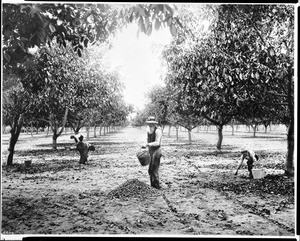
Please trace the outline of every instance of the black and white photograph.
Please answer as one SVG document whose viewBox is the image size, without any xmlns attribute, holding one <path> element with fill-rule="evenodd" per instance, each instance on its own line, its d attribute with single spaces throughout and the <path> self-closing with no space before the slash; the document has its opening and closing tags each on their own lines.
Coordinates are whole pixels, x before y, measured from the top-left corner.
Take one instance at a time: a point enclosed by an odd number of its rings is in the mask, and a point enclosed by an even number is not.
<svg viewBox="0 0 300 241">
<path fill-rule="evenodd" d="M 2 20 L 1 85 L 1 240 L 21 240 L 27 237 L 164 237 L 209 238 L 297 238 L 297 191 L 297 95 L 298 3 L 292 3 L 102 2 L 7 1 L 1 3 Z"/>
</svg>

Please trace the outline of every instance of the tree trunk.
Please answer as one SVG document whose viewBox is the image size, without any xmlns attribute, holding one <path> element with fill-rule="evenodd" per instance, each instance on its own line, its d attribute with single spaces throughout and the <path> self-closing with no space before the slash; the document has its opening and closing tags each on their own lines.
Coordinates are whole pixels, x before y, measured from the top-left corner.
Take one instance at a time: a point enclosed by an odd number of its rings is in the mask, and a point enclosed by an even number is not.
<svg viewBox="0 0 300 241">
<path fill-rule="evenodd" d="M 79 134 L 79 132 L 80 128 L 78 126 L 77 129 L 76 127 L 74 131 L 75 135 Z"/>
<path fill-rule="evenodd" d="M 265 129 L 265 133 L 267 133 L 267 129 L 268 125 L 264 125 Z"/>
<path fill-rule="evenodd" d="M 94 137 L 96 137 L 96 132 L 97 126 L 94 126 Z"/>
<path fill-rule="evenodd" d="M 6 125 L 2 126 L 2 133 L 5 134 L 6 134 Z"/>
<path fill-rule="evenodd" d="M 102 125 L 101 127 L 100 125 L 99 132 L 99 136 L 101 136 Z"/>
<path fill-rule="evenodd" d="M 56 134 L 56 130 L 55 130 L 52 137 L 52 148 L 53 150 L 57 150 L 57 141 L 58 135 Z"/>
<path fill-rule="evenodd" d="M 15 145 L 17 142 L 19 135 L 17 134 L 11 134 L 11 136 L 9 144 L 9 149 L 8 147 L 9 154 L 7 160 L 7 166 L 11 166 L 13 163 L 13 157 L 14 153 Z"/>
<path fill-rule="evenodd" d="M 59 126 L 58 128 L 55 122 L 55 119 L 54 119 L 50 117 L 53 120 L 51 121 L 52 125 L 53 134 L 52 137 L 52 146 L 53 150 L 56 150 L 57 148 L 57 139 L 62 133 L 64 129 L 67 122 L 67 118 L 68 112 L 69 110 L 67 106 L 66 108 L 63 119 L 62 124 L 62 126 L 60 130 L 59 131 Z"/>
<path fill-rule="evenodd" d="M 190 145 L 192 141 L 191 133 L 191 130 L 189 128 L 188 130 L 188 140 Z"/>
<path fill-rule="evenodd" d="M 256 137 L 256 133 L 258 124 L 253 124 L 255 125 L 251 125 L 251 126 L 253 130 L 253 137 Z"/>
<path fill-rule="evenodd" d="M 218 125 L 217 128 L 218 132 L 218 136 L 217 149 L 220 150 L 221 150 L 222 143 L 223 139 L 223 135 L 222 131 L 223 129 L 223 125 Z"/>
<path fill-rule="evenodd" d="M 179 127 L 175 127 L 176 129 L 176 140 L 180 139 L 179 138 L 178 135 Z"/>
<path fill-rule="evenodd" d="M 285 164 L 285 174 L 289 176 L 293 176 L 293 164 L 294 146 L 294 121 L 291 121 L 291 123 L 288 130 L 287 139 L 287 152 Z"/>
<path fill-rule="evenodd" d="M 234 135 L 234 125 L 232 124 L 231 123 L 232 133 L 231 135 Z"/>
<path fill-rule="evenodd" d="M 169 125 L 168 136 L 169 137 L 170 137 L 171 129 L 171 127 L 173 126 Z"/>
<path fill-rule="evenodd" d="M 17 142 L 22 128 L 23 122 L 24 113 L 19 115 L 15 116 L 14 121 L 11 128 L 10 133 L 11 131 L 11 136 L 9 144 L 9 149 L 8 147 L 9 154 L 7 160 L 7 166 L 9 166 L 13 164 L 13 157 L 14 153 L 15 145 Z"/>
<path fill-rule="evenodd" d="M 289 81 L 288 86 L 288 98 L 287 98 L 290 117 L 290 122 L 287 134 L 287 152 L 285 164 L 285 175 L 290 176 L 294 176 L 293 166 L 294 150 L 294 105 L 293 100 L 294 100 L 293 96 L 292 85 L 292 80 L 293 76 L 291 68 L 289 71 L 289 75 L 288 80 Z"/>
<path fill-rule="evenodd" d="M 31 121 L 31 137 L 33 137 L 33 125 Z"/>
<path fill-rule="evenodd" d="M 89 140 L 89 134 L 90 128 L 90 124 L 88 124 L 87 128 L 86 126 L 87 136 L 87 140 Z"/>
</svg>

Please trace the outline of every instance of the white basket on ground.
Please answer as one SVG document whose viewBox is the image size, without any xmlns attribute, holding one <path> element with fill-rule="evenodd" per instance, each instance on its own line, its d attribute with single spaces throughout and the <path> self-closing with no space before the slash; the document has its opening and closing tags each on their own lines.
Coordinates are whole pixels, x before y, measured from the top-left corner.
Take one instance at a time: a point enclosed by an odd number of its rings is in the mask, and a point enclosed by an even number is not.
<svg viewBox="0 0 300 241">
<path fill-rule="evenodd" d="M 252 169 L 253 178 L 255 179 L 259 179 L 263 178 L 267 175 L 265 171 L 261 169 Z"/>
</svg>

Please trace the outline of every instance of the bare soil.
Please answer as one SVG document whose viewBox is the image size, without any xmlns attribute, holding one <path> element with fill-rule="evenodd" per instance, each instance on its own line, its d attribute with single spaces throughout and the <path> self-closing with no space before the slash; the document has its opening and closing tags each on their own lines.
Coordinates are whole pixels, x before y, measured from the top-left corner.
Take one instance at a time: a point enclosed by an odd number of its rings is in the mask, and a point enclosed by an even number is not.
<svg viewBox="0 0 300 241">
<path fill-rule="evenodd" d="M 270 133 L 258 132 L 255 138 L 242 126 L 233 136 L 229 128 L 224 130 L 223 148 L 221 152 L 215 149 L 217 137 L 216 130 L 201 130 L 192 132 L 193 143 L 187 144 L 187 132 L 180 131 L 178 141 L 172 128 L 170 137 L 166 128 L 163 137 L 163 155 L 159 172 L 162 189 L 158 190 L 149 186 L 150 182 L 147 166 L 141 166 L 135 155 L 146 139 L 144 129 L 128 127 L 103 136 L 90 137 L 89 142 L 95 145 L 96 150 L 91 152 L 87 165 L 78 166 L 79 156 L 77 152 L 68 148 L 75 146 L 70 137 L 71 133 L 66 133 L 58 139 L 58 151 L 51 150 L 51 136 L 44 133 L 33 135 L 22 133 L 16 147 L 13 167 L 6 167 L 7 149 L 9 135 L 2 135 L 2 235 L 51 234 L 141 235 L 226 236 L 295 236 L 294 178 L 288 178 L 283 175 L 283 170 L 287 144 L 284 129 L 274 130 Z M 240 148 L 246 145 L 254 149 L 260 157 L 254 168 L 264 169 L 268 175 L 262 179 L 248 179 L 246 163 L 237 176 L 233 175 L 240 159 Z M 25 169 L 24 160 L 32 160 L 32 166 Z"/>
</svg>

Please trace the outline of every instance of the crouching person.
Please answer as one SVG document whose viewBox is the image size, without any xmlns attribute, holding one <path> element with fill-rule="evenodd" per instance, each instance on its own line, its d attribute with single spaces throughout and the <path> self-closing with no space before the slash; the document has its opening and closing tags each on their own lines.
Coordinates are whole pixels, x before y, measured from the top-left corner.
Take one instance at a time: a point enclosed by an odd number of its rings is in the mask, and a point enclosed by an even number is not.
<svg viewBox="0 0 300 241">
<path fill-rule="evenodd" d="M 253 150 L 248 150 L 242 150 L 241 161 L 235 173 L 236 176 L 238 174 L 238 170 L 240 169 L 242 165 L 244 160 L 246 159 L 247 161 L 247 165 L 249 174 L 249 178 L 252 179 L 253 177 L 252 171 L 253 167 L 253 163 L 256 161 L 258 161 L 258 157 Z"/>
<path fill-rule="evenodd" d="M 83 140 L 83 136 L 81 135 L 77 138 L 76 136 L 72 135 L 71 134 L 70 138 L 75 140 L 76 151 L 77 150 L 78 150 L 80 154 L 80 157 L 79 164 L 86 164 L 87 162 L 88 156 L 88 152 L 90 151 L 94 151 L 95 149 L 95 147 L 94 146 L 89 144 L 90 143 L 84 143 Z"/>
</svg>

